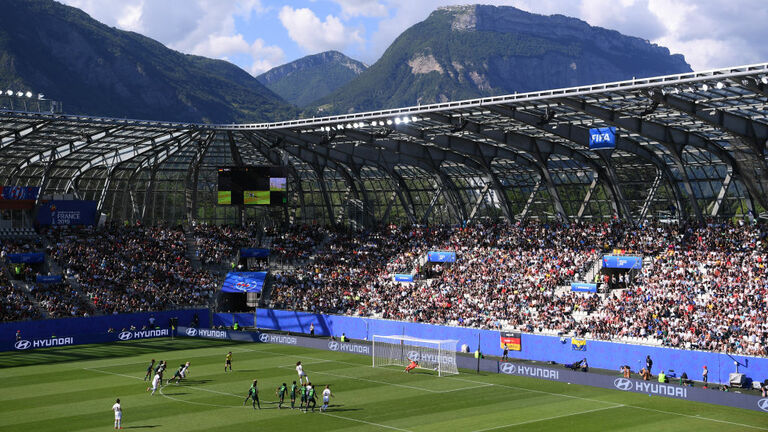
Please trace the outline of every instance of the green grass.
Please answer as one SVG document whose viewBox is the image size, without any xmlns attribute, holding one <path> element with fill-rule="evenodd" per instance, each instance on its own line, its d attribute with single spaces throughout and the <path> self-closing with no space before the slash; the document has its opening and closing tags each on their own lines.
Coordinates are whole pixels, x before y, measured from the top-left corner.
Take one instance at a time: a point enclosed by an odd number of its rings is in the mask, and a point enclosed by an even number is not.
<svg viewBox="0 0 768 432">
<path fill-rule="evenodd" d="M 518 377 L 468 372 L 453 377 L 439 377 L 427 372 L 405 375 L 397 368 L 371 368 L 369 357 L 276 345 L 235 343 L 194 339 L 159 340 L 60 348 L 0 354 L 0 431 L 102 431 L 112 428 L 113 415 L 110 409 L 116 397 L 122 399 L 124 428 L 151 431 L 332 431 L 398 430 L 403 431 L 542 431 L 617 430 L 648 431 L 768 431 L 768 416 L 757 412 Z M 294 366 L 301 359 L 310 378 L 318 389 L 328 383 L 336 395 L 327 414 L 276 409 L 274 390 L 282 381 L 289 384 L 296 378 Z M 161 394 L 150 396 L 142 379 L 149 359 L 168 360 L 170 375 L 183 361 L 191 361 L 190 376 L 185 383 L 164 386 Z M 262 410 L 241 406 L 251 380 L 259 379 Z M 224 354 L 233 350 L 233 372 L 223 372 Z"/>
</svg>

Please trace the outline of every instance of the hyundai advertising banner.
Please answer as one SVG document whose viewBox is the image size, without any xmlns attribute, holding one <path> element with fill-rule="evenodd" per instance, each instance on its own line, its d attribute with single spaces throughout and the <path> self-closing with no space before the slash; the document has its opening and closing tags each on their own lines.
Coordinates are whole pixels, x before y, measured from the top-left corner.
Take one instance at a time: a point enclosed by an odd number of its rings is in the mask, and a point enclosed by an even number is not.
<svg viewBox="0 0 768 432">
<path fill-rule="evenodd" d="M 37 223 L 41 225 L 66 225 L 70 226 L 81 225 L 94 225 L 96 221 L 97 205 L 96 201 L 70 200 L 54 200 L 45 203 L 38 206 L 37 217 Z"/>
<path fill-rule="evenodd" d="M 259 272 L 231 272 L 227 274 L 221 290 L 223 292 L 237 293 L 250 292 L 261 292 L 267 275 L 267 271 L 263 271 Z"/>
<path fill-rule="evenodd" d="M 446 262 L 456 262 L 456 252 L 434 251 L 429 251 L 428 254 L 428 262 L 435 262 L 439 263 Z"/>
<path fill-rule="evenodd" d="M 59 337 L 22 339 L 13 342 L 10 350 L 20 351 L 33 349 L 75 345 L 101 343 L 105 343 L 134 340 L 165 337 L 171 337 L 171 329 L 154 329 L 152 330 L 134 330 L 108 333 L 92 334 L 85 334 Z"/>
</svg>

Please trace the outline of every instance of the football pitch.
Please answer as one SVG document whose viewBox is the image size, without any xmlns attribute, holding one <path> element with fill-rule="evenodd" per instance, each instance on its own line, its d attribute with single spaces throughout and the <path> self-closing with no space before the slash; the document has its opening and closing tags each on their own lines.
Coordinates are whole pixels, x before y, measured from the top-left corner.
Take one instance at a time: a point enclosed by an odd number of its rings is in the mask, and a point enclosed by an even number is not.
<svg viewBox="0 0 768 432">
<path fill-rule="evenodd" d="M 405 375 L 400 368 L 371 368 L 370 357 L 278 345 L 188 339 L 123 342 L 115 344 L 66 347 L 0 354 L 0 431 L 103 431 L 113 428 L 112 404 L 119 396 L 123 409 L 123 429 L 154 431 L 348 431 L 595 431 L 618 430 L 647 431 L 768 431 L 768 415 L 752 411 L 520 377 L 464 371 L 457 376 L 439 377 L 429 370 Z M 295 362 L 302 361 L 305 371 L 319 393 L 329 383 L 335 396 L 327 413 L 291 410 L 288 396 L 282 410 L 277 407 L 275 389 L 281 384 L 296 381 Z M 151 358 L 168 361 L 165 379 L 170 378 L 182 362 L 191 361 L 189 377 L 181 384 L 164 385 L 153 397 L 146 390 L 145 371 Z M 252 380 L 258 379 L 261 411 L 242 405 Z M 229 350 L 233 353 L 233 371 L 224 373 L 224 357 Z"/>
</svg>

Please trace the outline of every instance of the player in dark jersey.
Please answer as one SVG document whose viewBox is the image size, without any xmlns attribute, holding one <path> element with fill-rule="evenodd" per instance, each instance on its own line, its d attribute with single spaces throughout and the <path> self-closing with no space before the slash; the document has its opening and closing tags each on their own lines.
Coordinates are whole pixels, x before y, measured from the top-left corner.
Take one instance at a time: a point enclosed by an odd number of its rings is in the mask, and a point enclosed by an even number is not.
<svg viewBox="0 0 768 432">
<path fill-rule="evenodd" d="M 260 404 L 258 396 L 257 380 L 254 380 L 252 385 L 248 391 L 248 395 L 244 401 L 243 405 L 245 405 L 249 399 L 252 399 L 252 404 L 254 409 L 258 408 L 259 410 L 260 408 Z"/>
<path fill-rule="evenodd" d="M 155 374 L 160 374 L 162 375 L 166 367 L 166 365 L 165 361 L 161 361 L 163 360 L 159 361 L 157 366 L 155 369 Z"/>
<path fill-rule="evenodd" d="M 293 381 L 290 392 L 291 408 L 292 409 L 294 409 L 295 405 L 296 395 L 298 388 L 296 381 Z"/>
<path fill-rule="evenodd" d="M 306 413 L 309 409 L 310 403 L 312 406 L 312 411 L 313 413 L 316 405 L 315 392 L 314 388 L 311 383 L 307 383 L 307 403 L 305 409 Z"/>
<path fill-rule="evenodd" d="M 155 363 L 155 359 L 152 359 L 146 371 L 145 378 L 144 376 L 144 381 L 146 381 L 149 377 L 153 375 L 152 373 L 153 373 Z"/>
<path fill-rule="evenodd" d="M 282 383 L 282 385 L 276 389 L 276 394 L 278 397 L 278 409 L 281 409 L 284 402 L 285 394 L 287 390 L 287 386 L 286 383 Z"/>
<path fill-rule="evenodd" d="M 305 384 L 301 384 L 300 389 L 300 409 L 304 408 L 307 401 L 307 389 Z"/>
</svg>

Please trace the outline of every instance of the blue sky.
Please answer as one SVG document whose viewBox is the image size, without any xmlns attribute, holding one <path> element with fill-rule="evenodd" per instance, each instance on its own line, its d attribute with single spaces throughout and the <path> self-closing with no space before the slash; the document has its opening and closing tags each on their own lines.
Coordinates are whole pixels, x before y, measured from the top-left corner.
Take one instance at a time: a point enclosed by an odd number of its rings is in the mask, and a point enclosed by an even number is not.
<svg viewBox="0 0 768 432">
<path fill-rule="evenodd" d="M 335 49 L 368 64 L 374 63 L 394 39 L 408 27 L 424 19 L 437 7 L 472 2 L 448 0 L 297 0 L 287 1 L 265 0 L 59 0 L 64 3 L 80 8 L 105 24 L 141 33 L 179 51 L 229 60 L 254 75 L 309 54 Z M 768 25 L 768 0 L 485 0 L 485 4 L 507 5 L 542 14 L 560 14 L 581 18 L 590 24 L 617 30 L 625 34 L 640 37 L 667 47 L 674 53 L 682 53 L 695 70 L 700 70 L 768 61 Z"/>
</svg>

